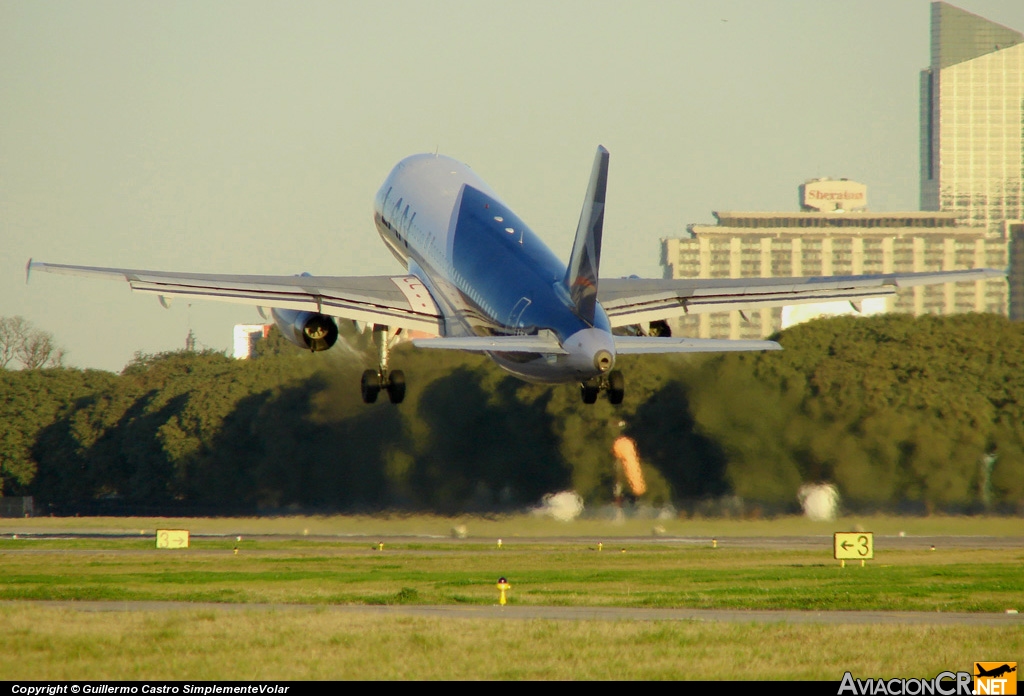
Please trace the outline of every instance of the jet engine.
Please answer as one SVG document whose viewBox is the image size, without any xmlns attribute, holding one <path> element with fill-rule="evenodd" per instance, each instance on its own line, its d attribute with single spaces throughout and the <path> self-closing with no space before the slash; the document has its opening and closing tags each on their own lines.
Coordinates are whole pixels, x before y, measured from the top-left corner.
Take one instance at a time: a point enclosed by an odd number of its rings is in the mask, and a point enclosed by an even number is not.
<svg viewBox="0 0 1024 696">
<path fill-rule="evenodd" d="M 300 347 L 307 348 L 313 352 L 326 350 L 335 344 L 339 335 L 339 330 L 333 318 L 322 314 L 303 311 L 273 308 L 271 312 L 274 322 L 287 340 Z"/>
</svg>

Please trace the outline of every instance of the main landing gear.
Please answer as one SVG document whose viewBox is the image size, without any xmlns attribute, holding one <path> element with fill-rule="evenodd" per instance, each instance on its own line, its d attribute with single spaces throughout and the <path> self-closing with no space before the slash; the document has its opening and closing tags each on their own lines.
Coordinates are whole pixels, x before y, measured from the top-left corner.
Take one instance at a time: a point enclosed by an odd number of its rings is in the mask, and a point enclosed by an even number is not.
<svg viewBox="0 0 1024 696">
<path fill-rule="evenodd" d="M 609 402 L 614 405 L 622 404 L 624 396 L 624 378 L 620 370 L 613 370 L 607 374 L 594 378 L 580 384 L 583 404 L 595 404 L 600 391 L 607 391 Z"/>
<path fill-rule="evenodd" d="M 361 383 L 361 394 L 363 402 L 369 404 L 375 402 L 380 391 L 386 391 L 391 403 L 398 404 L 404 400 L 406 385 L 404 374 L 401 370 L 389 370 L 388 363 L 391 344 L 400 331 L 391 332 L 388 327 L 380 325 L 373 325 L 373 337 L 378 349 L 378 370 L 367 370 L 362 374 Z"/>
</svg>

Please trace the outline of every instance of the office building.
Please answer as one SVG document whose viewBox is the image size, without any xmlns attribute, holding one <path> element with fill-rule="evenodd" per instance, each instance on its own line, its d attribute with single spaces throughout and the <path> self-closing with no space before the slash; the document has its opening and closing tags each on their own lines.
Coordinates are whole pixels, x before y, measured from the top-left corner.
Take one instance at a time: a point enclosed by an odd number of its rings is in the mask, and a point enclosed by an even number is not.
<svg viewBox="0 0 1024 696">
<path fill-rule="evenodd" d="M 931 8 L 931 65 L 921 73 L 921 210 L 953 212 L 963 224 L 986 228 L 1007 236 L 1006 223 L 1024 219 L 1024 33 L 1000 25 L 944 2 L 933 2 Z"/>
<path fill-rule="evenodd" d="M 233 327 L 233 350 L 232 354 L 235 359 L 247 359 L 252 358 L 255 353 L 255 348 L 257 343 L 268 336 L 271 325 L 259 324 L 240 324 Z"/>
<path fill-rule="evenodd" d="M 688 225 L 689 237 L 662 240 L 662 260 L 665 278 L 711 278 L 819 276 L 950 270 L 980 267 L 1006 268 L 1007 262 L 1007 237 L 984 226 L 963 226 L 954 212 L 910 212 L 872 213 L 866 211 L 867 187 L 848 180 L 808 180 L 800 189 L 800 212 L 713 212 L 717 225 Z M 696 314 L 683 317 L 673 329 L 677 334 L 709 338 L 761 338 L 815 315 L 859 311 L 865 313 L 886 311 L 945 314 L 975 311 L 1007 314 L 1007 283 L 1001 279 L 899 289 L 894 297 L 865 302 L 856 308 L 847 303 L 768 308 L 742 314 L 738 311 Z"/>
</svg>

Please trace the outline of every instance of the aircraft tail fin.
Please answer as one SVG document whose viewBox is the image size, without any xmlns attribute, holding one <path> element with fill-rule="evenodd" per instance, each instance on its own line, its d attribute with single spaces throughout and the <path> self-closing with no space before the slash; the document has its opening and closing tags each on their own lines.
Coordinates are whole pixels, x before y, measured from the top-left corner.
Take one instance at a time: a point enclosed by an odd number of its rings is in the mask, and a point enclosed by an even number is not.
<svg viewBox="0 0 1024 696">
<path fill-rule="evenodd" d="M 598 146 L 589 183 L 574 242 L 565 280 L 571 299 L 578 315 L 586 321 L 592 323 L 595 317 L 598 288 L 598 281 L 609 157 L 609 152 L 602 146 Z"/>
</svg>

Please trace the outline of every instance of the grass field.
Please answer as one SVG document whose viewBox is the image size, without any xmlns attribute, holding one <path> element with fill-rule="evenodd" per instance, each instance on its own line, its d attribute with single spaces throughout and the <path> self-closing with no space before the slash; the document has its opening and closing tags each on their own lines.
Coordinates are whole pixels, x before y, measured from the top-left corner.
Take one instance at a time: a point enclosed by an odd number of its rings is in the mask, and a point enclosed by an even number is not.
<svg viewBox="0 0 1024 696">
<path fill-rule="evenodd" d="M 971 670 L 973 660 L 1019 660 L 1024 649 L 1022 632 L 951 626 L 842 626 L 681 622 L 501 621 L 336 615 L 325 611 L 229 612 L 203 610 L 182 612 L 93 613 L 23 606 L 0 606 L 0 679 L 172 679 L 678 679 L 817 679 L 838 681 L 847 669 L 858 677 L 879 676 L 932 677 L 944 670 Z"/>
<path fill-rule="evenodd" d="M 858 527 L 880 533 L 1024 536 L 1021 520 L 869 518 L 822 525 L 798 519 L 753 522 L 704 520 L 556 523 L 530 518 L 458 519 L 392 517 L 174 520 L 38 518 L 0 521 L 0 601 L 0 679 L 290 679 L 497 678 L 840 679 L 848 669 L 856 676 L 931 677 L 943 670 L 968 670 L 973 661 L 1024 659 L 1024 626 L 838 625 L 644 621 L 483 620 L 338 613 L 327 609 L 334 605 L 454 604 L 483 607 L 497 602 L 496 578 L 508 577 L 512 605 L 984 612 L 1024 611 L 1024 544 L 1001 549 L 879 550 L 867 567 L 838 568 L 829 548 L 789 550 L 729 547 L 729 537 L 819 535 Z M 96 612 L 18 602 L 25 599 L 253 603 L 293 605 L 273 609 L 199 609 Z M 153 533 L 156 528 L 186 528 L 200 535 L 187 550 L 156 550 Z M 717 550 L 705 543 L 648 542 L 654 524 L 665 526 L 658 534 L 722 538 Z M 450 540 L 452 527 L 465 527 L 469 539 Z M 39 538 L 62 533 L 91 534 L 72 538 Z M 384 550 L 362 537 L 385 538 Z M 598 552 L 594 539 L 608 540 Z"/>
</svg>

